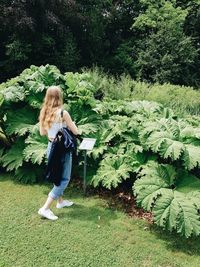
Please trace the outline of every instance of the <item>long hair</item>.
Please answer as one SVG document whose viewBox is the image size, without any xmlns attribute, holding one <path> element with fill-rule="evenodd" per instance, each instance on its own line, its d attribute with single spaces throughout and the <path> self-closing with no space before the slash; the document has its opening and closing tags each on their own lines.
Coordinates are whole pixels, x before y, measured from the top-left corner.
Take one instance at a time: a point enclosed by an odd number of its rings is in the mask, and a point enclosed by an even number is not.
<svg viewBox="0 0 200 267">
<path fill-rule="evenodd" d="M 43 104 L 40 113 L 39 118 L 39 122 L 43 129 L 48 130 L 51 126 L 55 118 L 57 110 L 62 107 L 63 103 L 63 98 L 62 93 L 60 87 L 56 86 L 52 86 L 47 89 Z"/>
</svg>

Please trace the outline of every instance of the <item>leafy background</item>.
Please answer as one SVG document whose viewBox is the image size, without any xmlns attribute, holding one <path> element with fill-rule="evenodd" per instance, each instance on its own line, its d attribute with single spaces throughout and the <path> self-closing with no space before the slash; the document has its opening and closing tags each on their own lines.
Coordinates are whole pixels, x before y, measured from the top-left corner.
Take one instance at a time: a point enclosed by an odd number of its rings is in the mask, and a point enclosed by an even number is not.
<svg viewBox="0 0 200 267">
<path fill-rule="evenodd" d="M 100 0 L 22 0 L 0 0 L 0 33 L 1 37 L 0 50 L 0 82 L 6 81 L 7 78 L 14 77 L 32 64 L 39 65 L 50 63 L 57 66 L 62 72 L 71 71 L 79 71 L 82 66 L 90 67 L 94 65 L 100 66 L 111 73 L 117 75 L 124 73 L 130 74 L 133 79 L 151 82 L 157 82 L 161 84 L 170 83 L 200 88 L 199 68 L 200 64 L 200 52 L 199 48 L 200 38 L 200 2 L 196 0 L 181 1 L 177 0 L 137 0 L 133 1 L 127 0 L 120 1 Z"/>
</svg>

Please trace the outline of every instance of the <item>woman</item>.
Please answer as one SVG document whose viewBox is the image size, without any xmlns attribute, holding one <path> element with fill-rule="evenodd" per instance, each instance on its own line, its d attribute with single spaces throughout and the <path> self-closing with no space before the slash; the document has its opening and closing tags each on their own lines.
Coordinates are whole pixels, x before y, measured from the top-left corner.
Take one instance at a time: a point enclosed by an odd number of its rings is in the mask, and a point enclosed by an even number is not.
<svg viewBox="0 0 200 267">
<path fill-rule="evenodd" d="M 63 105 L 63 100 L 62 93 L 60 87 L 56 86 L 52 86 L 47 89 L 42 108 L 40 112 L 39 120 L 40 128 L 40 135 L 47 135 L 49 141 L 47 149 L 47 157 L 49 156 L 51 148 L 52 143 L 57 133 L 61 127 L 67 127 L 76 135 L 78 134 L 78 130 L 76 126 L 72 120 L 68 112 L 64 110 L 63 112 L 63 116 L 61 116 L 61 113 Z M 71 172 L 72 161 L 72 157 L 71 152 L 66 152 L 63 156 L 62 160 L 63 164 L 63 169 L 61 182 L 59 186 L 54 185 L 53 189 L 49 193 L 46 201 L 42 208 L 39 209 L 38 214 L 48 219 L 53 220 L 59 219 L 50 209 L 50 207 L 54 200 L 57 200 L 56 208 L 61 208 L 73 205 L 73 202 L 67 200 L 63 200 L 62 195 L 70 180 Z"/>
</svg>

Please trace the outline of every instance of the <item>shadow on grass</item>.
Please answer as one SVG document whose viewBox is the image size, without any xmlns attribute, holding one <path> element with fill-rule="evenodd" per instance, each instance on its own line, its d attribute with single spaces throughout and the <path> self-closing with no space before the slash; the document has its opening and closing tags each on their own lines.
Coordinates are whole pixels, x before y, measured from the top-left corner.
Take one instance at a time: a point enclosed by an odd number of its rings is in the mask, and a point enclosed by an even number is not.
<svg viewBox="0 0 200 267">
<path fill-rule="evenodd" d="M 13 178 L 12 180 L 10 174 L 11 173 L 7 174 L 3 172 L 0 172 L 0 182 L 4 182 L 11 181 L 15 182 L 15 181 Z"/>
<path fill-rule="evenodd" d="M 150 233 L 157 237 L 156 238 L 165 242 L 165 245 L 167 249 L 173 252 L 182 252 L 191 256 L 193 255 L 197 255 L 200 256 L 200 237 L 194 237 L 186 238 L 177 234 L 176 232 L 170 232 L 166 230 L 162 230 L 162 229 L 155 225 L 150 225 L 149 227 Z"/>
<path fill-rule="evenodd" d="M 63 218 L 66 217 L 72 220 L 85 221 L 90 221 L 96 223 L 105 225 L 110 226 L 112 221 L 116 220 L 117 218 L 117 216 L 115 212 L 111 212 L 110 210 L 106 209 L 99 208 L 94 205 L 88 207 L 81 204 L 74 204 L 72 207 L 68 208 L 59 212 L 59 218 Z"/>
<path fill-rule="evenodd" d="M 47 185 L 49 184 L 50 186 L 50 183 L 47 183 L 45 180 L 43 181 L 36 182 L 32 183 L 28 182 L 26 183 L 20 180 L 17 180 L 15 176 L 14 172 L 10 172 L 8 173 L 3 171 L 1 172 L 0 173 L 0 183 L 3 182 L 12 181 L 14 184 L 22 186 L 27 186 L 42 185 Z"/>
</svg>

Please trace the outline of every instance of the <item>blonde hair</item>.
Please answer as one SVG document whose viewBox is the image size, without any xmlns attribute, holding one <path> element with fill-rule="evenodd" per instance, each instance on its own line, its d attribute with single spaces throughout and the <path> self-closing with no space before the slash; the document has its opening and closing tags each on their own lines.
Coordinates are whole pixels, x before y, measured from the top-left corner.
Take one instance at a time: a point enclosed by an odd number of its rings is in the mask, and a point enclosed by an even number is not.
<svg viewBox="0 0 200 267">
<path fill-rule="evenodd" d="M 51 126 L 56 116 L 56 111 L 63 106 L 63 99 L 62 92 L 59 86 L 50 86 L 47 90 L 39 117 L 39 122 L 43 129 L 48 130 Z"/>
</svg>

